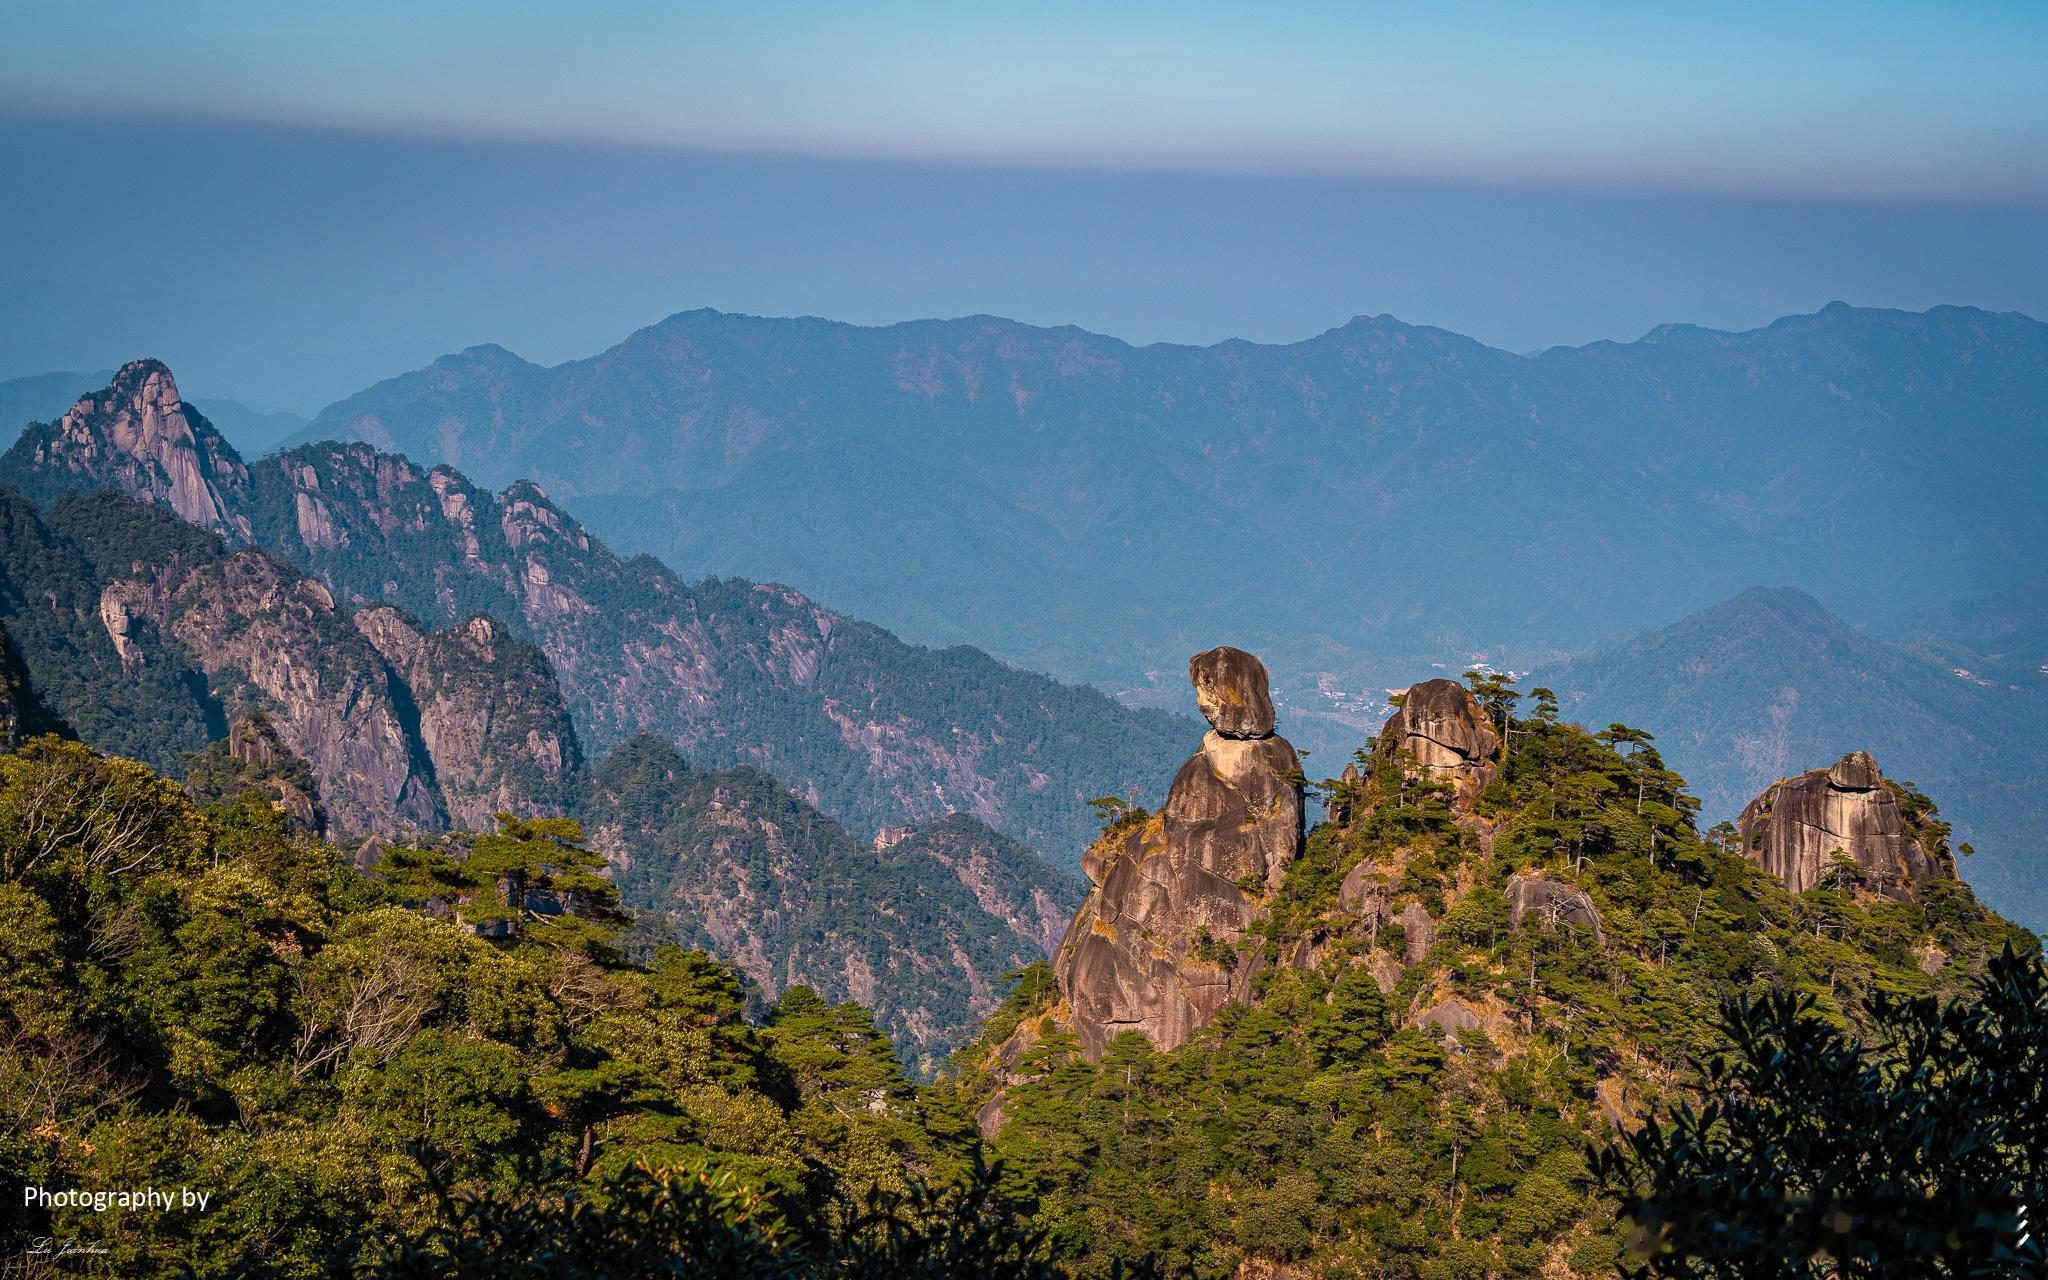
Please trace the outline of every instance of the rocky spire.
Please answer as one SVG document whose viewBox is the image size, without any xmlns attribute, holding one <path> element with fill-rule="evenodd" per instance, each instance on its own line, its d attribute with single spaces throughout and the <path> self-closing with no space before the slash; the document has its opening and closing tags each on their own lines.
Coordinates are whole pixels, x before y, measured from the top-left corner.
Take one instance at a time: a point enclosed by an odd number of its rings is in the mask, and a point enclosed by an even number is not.
<svg viewBox="0 0 2048 1280">
<path fill-rule="evenodd" d="M 1069 1009 L 1074 1032 L 1091 1059 L 1122 1031 L 1138 1030 L 1164 1051 L 1180 1046 L 1230 1002 L 1244 998 L 1261 963 L 1256 949 L 1239 947 L 1302 848 L 1303 813 L 1300 763 L 1293 746 L 1277 735 L 1265 668 L 1254 655 L 1227 646 L 1198 654 L 1189 663 L 1199 707 L 1212 726 L 1199 751 L 1178 771 L 1163 812 L 1113 828 L 1084 855 L 1083 870 L 1096 886 L 1070 926 L 1054 958 L 1055 973 Z"/>
<path fill-rule="evenodd" d="M 64 491 L 112 488 L 143 500 L 164 505 L 186 520 L 243 542 L 250 539 L 248 470 L 234 450 L 197 411 L 183 401 L 170 371 L 160 360 L 142 359 L 123 365 L 106 389 L 83 397 L 57 422 L 31 426 L 0 461 L 0 476 L 41 501 Z"/>
<path fill-rule="evenodd" d="M 1738 824 L 1743 848 L 1795 893 L 1816 886 L 1829 877 L 1831 856 L 1838 851 L 1853 859 L 1871 888 L 1894 898 L 1910 899 L 1926 880 L 1954 877 L 1954 864 L 1944 842 L 1930 833 L 1912 831 L 1876 762 L 1867 752 L 1853 750 L 1827 769 L 1816 769 L 1775 783 L 1744 808 Z"/>
</svg>

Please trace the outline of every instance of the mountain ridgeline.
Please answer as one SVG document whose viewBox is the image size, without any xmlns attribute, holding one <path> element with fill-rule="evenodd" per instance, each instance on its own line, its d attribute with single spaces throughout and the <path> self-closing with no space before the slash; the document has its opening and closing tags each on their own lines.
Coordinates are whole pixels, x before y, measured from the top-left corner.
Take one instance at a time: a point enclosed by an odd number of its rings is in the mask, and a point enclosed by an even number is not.
<svg viewBox="0 0 2048 1280">
<path fill-rule="evenodd" d="M 613 543 L 667 559 L 782 581 L 929 643 L 973 642 L 1056 675 L 1177 696 L 1179 663 L 1220 615 L 1243 619 L 1245 641 L 1276 661 L 1283 707 L 1311 708 L 1321 676 L 1388 683 L 1416 662 L 1479 651 L 1516 668 L 1703 607 L 1755 583 L 1794 580 L 1860 620 L 2039 576 L 2033 549 L 2048 544 L 2048 517 L 2034 495 L 2048 464 L 2048 323 L 1954 306 L 1916 314 L 1836 305 L 1741 334 L 1667 325 L 1638 340 L 1515 355 L 1439 329 L 1365 316 L 1301 343 L 1136 346 L 1074 328 L 1039 328 L 987 316 L 876 327 L 689 311 L 644 328 L 599 355 L 546 369 L 498 347 L 474 347 L 330 405 L 300 439 L 360 439 L 500 485 L 530 477 L 566 499 Z M 1486 590 L 1444 590 L 1445 565 L 1484 565 Z"/>
<path fill-rule="evenodd" d="M 822 609 L 790 589 L 720 578 L 689 586 L 652 559 L 616 557 L 530 483 L 489 494 L 447 467 L 430 470 L 365 446 L 313 445 L 246 464 L 177 394 L 167 369 L 145 360 L 126 367 L 102 397 L 86 399 L 60 422 L 30 428 L 0 462 L 0 478 L 45 503 L 63 493 L 107 487 L 162 506 L 235 542 L 256 544 L 310 574 L 345 608 L 389 603 L 438 628 L 484 613 L 547 656 L 583 743 L 599 754 L 638 733 L 656 733 L 705 765 L 747 763 L 768 771 L 854 830 L 921 822 L 963 810 L 1058 857 L 1087 843 L 1086 799 L 1140 790 L 1179 749 L 1187 721 L 1122 707 L 1103 695 L 1005 667 L 973 649 L 919 650 L 874 627 Z"/>
</svg>

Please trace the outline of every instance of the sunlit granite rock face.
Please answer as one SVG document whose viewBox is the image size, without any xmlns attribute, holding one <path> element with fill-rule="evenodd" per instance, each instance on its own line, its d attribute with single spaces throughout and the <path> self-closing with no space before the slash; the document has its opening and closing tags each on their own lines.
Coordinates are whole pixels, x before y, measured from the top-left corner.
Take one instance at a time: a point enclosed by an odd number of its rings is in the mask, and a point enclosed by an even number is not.
<svg viewBox="0 0 2048 1280">
<path fill-rule="evenodd" d="M 182 400 L 170 370 L 157 360 L 143 359 L 123 365 L 106 390 L 80 398 L 71 411 L 54 423 L 31 426 L 8 452 L 0 474 L 41 500 L 64 490 L 112 488 L 168 507 L 183 519 L 235 539 L 248 540 L 252 527 L 245 513 L 250 478 L 245 465 L 201 416 Z"/>
<path fill-rule="evenodd" d="M 1406 754 L 1411 769 L 1423 777 L 1452 784 L 1460 800 L 1470 802 L 1492 779 L 1499 751 L 1499 737 L 1465 685 L 1449 679 L 1435 679 L 1412 686 L 1401 698 L 1399 709 L 1385 724 L 1379 739 L 1380 750 Z"/>
<path fill-rule="evenodd" d="M 1927 880 L 1954 877 L 1954 862 L 1943 841 L 1933 835 L 1912 830 L 1872 756 L 1857 750 L 1845 755 L 1830 768 L 1813 770 L 1775 783 L 1745 807 L 1739 821 L 1742 847 L 1795 892 L 1815 887 L 1829 877 L 1831 856 L 1839 851 L 1855 861 L 1867 886 L 1894 898 L 1910 899 Z"/>
<path fill-rule="evenodd" d="M 1083 871 L 1096 886 L 1071 924 L 1054 958 L 1055 972 L 1084 1052 L 1093 1059 L 1120 1032 L 1136 1029 L 1164 1051 L 1182 1045 L 1226 1004 L 1244 997 L 1258 966 L 1252 951 L 1238 948 L 1302 847 L 1303 814 L 1300 760 L 1291 744 L 1274 734 L 1275 719 L 1264 666 L 1250 653 L 1226 647 L 1196 655 L 1189 664 L 1199 706 L 1212 727 L 1199 750 L 1179 771 L 1162 812 L 1110 831 L 1083 856 Z"/>
</svg>

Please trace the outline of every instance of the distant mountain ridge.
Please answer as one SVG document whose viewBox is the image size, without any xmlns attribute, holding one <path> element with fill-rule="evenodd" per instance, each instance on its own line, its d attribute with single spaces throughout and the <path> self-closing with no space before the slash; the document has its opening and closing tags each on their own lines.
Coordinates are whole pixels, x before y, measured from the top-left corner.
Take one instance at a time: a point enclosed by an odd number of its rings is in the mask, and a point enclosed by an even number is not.
<svg viewBox="0 0 2048 1280">
<path fill-rule="evenodd" d="M 1861 619 L 2037 576 L 2030 549 L 2048 543 L 2048 510 L 2033 497 L 2048 460 L 2048 324 L 1956 306 L 1911 314 L 1835 305 L 1742 334 L 1666 325 L 1640 340 L 1515 355 L 1442 330 L 1365 316 L 1299 344 L 1136 347 L 1074 328 L 1037 328 L 991 317 L 867 327 L 684 311 L 596 356 L 545 369 L 496 346 L 475 347 L 329 406 L 300 438 L 345 437 L 468 468 L 487 484 L 527 475 L 567 498 L 610 540 L 679 565 L 771 578 L 935 644 L 973 639 L 1003 657 L 1120 689 L 1177 691 L 1179 658 L 1215 638 L 1196 635 L 1219 614 L 1242 619 L 1241 642 L 1272 656 L 1284 704 L 1313 711 L 1321 683 L 1382 686 L 1423 658 L 1482 653 L 1500 665 L 1526 666 L 1710 604 L 1754 582 L 1795 578 Z"/>
<path fill-rule="evenodd" d="M 1523 687 L 1553 687 L 1568 717 L 1596 727 L 1617 721 L 1658 732 L 1657 746 L 1669 764 L 1687 777 L 1704 804 L 1703 822 L 1730 819 L 1765 786 L 1855 750 L 1866 750 L 1883 762 L 1886 773 L 1940 797 L 1961 841 L 1973 841 L 1982 851 L 1960 869 L 1989 904 L 2034 928 L 2048 927 L 2048 899 L 2038 871 L 2048 847 L 2048 752 L 2038 728 L 2048 713 L 2048 692 L 1983 684 L 1850 627 L 1803 590 L 1752 589 L 1655 632 L 1530 674 Z"/>
</svg>

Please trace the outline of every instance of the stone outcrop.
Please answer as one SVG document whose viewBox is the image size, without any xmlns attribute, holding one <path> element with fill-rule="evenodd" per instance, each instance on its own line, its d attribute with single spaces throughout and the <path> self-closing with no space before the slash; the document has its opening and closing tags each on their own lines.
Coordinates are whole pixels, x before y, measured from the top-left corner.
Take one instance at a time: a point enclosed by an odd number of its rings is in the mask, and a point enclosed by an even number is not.
<svg viewBox="0 0 2048 1280">
<path fill-rule="evenodd" d="M 1598 910 L 1588 894 L 1569 885 L 1540 876 L 1516 874 L 1510 877 L 1506 892 L 1512 919 L 1518 921 L 1526 916 L 1534 915 L 1555 927 L 1570 925 L 1588 931 L 1595 942 L 1604 941 L 1604 935 Z"/>
<path fill-rule="evenodd" d="M 1415 775 L 1454 786 L 1458 799 L 1469 804 L 1492 779 L 1499 751 L 1499 737 L 1465 685 L 1451 679 L 1434 679 L 1411 686 L 1402 697 L 1396 713 L 1386 722 L 1379 739 L 1379 751 L 1405 754 Z"/>
<path fill-rule="evenodd" d="M 1409 901 L 1398 916 L 1403 930 L 1403 958 L 1405 963 L 1412 966 L 1421 962 L 1427 955 L 1435 939 L 1434 924 L 1428 912 L 1419 902 Z"/>
<path fill-rule="evenodd" d="M 1483 1030 L 1484 1021 L 1478 1010 L 1461 998 L 1449 997 L 1417 1016 L 1415 1025 L 1440 1037 L 1447 1047 L 1457 1051 L 1462 1045 L 1459 1032 Z"/>
<path fill-rule="evenodd" d="M 232 800 L 251 789 L 267 796 L 293 829 L 318 837 L 326 835 L 326 816 L 311 769 L 288 748 L 271 717 L 259 711 L 245 711 L 234 718 L 225 737 L 194 757 L 187 773 L 187 788 L 200 805 Z"/>
<path fill-rule="evenodd" d="M 1341 825 L 1349 820 L 1357 805 L 1359 789 L 1364 783 L 1355 763 L 1347 762 L 1337 780 L 1338 785 L 1330 794 L 1326 802 L 1325 813 L 1326 821 L 1333 825 Z"/>
<path fill-rule="evenodd" d="M 497 813 L 557 817 L 567 812 L 573 775 L 580 762 L 580 749 L 551 667 L 538 648 L 510 636 L 500 622 L 480 614 L 453 628 L 431 632 L 396 607 L 375 606 L 356 612 L 353 622 L 407 688 L 417 715 L 418 732 L 452 826 L 481 832 L 495 829 Z"/>
<path fill-rule="evenodd" d="M 1356 913 L 1371 925 L 1385 924 L 1389 917 L 1387 876 L 1386 869 L 1370 861 L 1363 861 L 1352 867 L 1340 883 L 1338 901 L 1340 909 Z"/>
<path fill-rule="evenodd" d="M 1198 708 L 1218 735 L 1231 739 L 1257 740 L 1272 737 L 1277 722 L 1264 666 L 1256 657 L 1242 650 L 1224 646 L 1196 655 L 1190 662 L 1190 676 L 1195 688 Z"/>
<path fill-rule="evenodd" d="M 1854 750 L 1826 769 L 1816 769 L 1775 783 L 1744 808 L 1738 823 L 1742 848 L 1796 893 L 1828 881 L 1832 856 L 1838 852 L 1854 860 L 1866 885 L 1884 895 L 1908 901 L 1928 879 L 1955 877 L 1954 861 L 1943 841 L 1908 828 L 1896 796 L 1869 753 Z"/>
<path fill-rule="evenodd" d="M 187 521 L 244 541 L 250 538 L 248 470 L 226 441 L 180 395 L 170 370 L 157 360 L 145 359 L 124 364 L 104 391 L 83 397 L 57 422 L 31 426 L 0 463 L 0 473 L 35 497 L 46 500 L 59 492 L 108 488 L 164 505 Z"/>
<path fill-rule="evenodd" d="M 1136 1029 L 1164 1051 L 1183 1044 L 1227 1003 L 1244 998 L 1257 971 L 1256 959 L 1237 947 L 1301 850 L 1303 814 L 1299 756 L 1285 739 L 1276 737 L 1265 670 L 1256 657 L 1225 647 L 1196 655 L 1189 665 L 1199 704 L 1212 726 L 1199 751 L 1178 772 L 1162 812 L 1108 833 L 1084 856 L 1083 871 L 1097 885 L 1065 933 L 1053 965 L 1084 1053 L 1095 1058 L 1115 1035 Z"/>
</svg>

